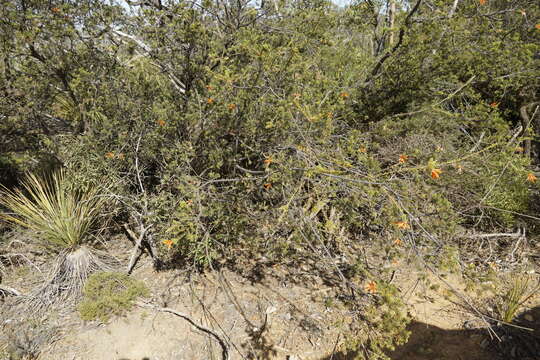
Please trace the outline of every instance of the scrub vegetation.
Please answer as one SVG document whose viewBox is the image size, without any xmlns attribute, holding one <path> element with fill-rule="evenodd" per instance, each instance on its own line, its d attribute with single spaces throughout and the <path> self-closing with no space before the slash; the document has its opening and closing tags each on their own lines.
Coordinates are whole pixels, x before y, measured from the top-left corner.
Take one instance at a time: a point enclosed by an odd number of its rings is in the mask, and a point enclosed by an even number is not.
<svg viewBox="0 0 540 360">
<path fill-rule="evenodd" d="M 535 0 L 367 0 L 357 0 L 341 8 L 326 0 L 218 1 L 70 1 L 8 0 L 0 9 L 0 174 L 1 190 L 0 275 L 11 270 L 10 235 L 26 227 L 29 249 L 40 249 L 51 269 L 47 280 L 23 298 L 43 310 L 66 301 L 78 305 L 82 318 L 107 320 L 129 306 L 136 296 L 148 294 L 144 286 L 117 272 L 124 266 L 129 274 L 146 253 L 156 270 L 212 271 L 224 267 L 243 272 L 259 266 L 302 266 L 330 281 L 353 316 L 346 342 L 359 359 L 385 359 L 386 351 L 407 341 L 409 317 L 400 289 L 392 283 L 395 272 L 411 267 L 437 278 L 454 272 L 463 276 L 469 291 L 480 291 L 490 299 L 482 304 L 470 302 L 468 294 L 459 295 L 464 307 L 488 324 L 512 323 L 528 296 L 537 289 L 538 257 L 528 256 L 538 250 L 538 167 L 540 152 L 540 3 Z M 106 251 L 108 245 L 125 232 L 135 246 L 126 265 Z M 0 286 L 0 296 L 17 297 Z"/>
</svg>

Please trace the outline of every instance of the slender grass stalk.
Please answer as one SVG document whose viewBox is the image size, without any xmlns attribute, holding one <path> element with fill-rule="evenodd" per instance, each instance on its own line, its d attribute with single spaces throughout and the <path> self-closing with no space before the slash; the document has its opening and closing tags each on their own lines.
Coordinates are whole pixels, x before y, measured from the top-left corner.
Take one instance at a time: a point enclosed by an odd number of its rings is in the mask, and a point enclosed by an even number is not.
<svg viewBox="0 0 540 360">
<path fill-rule="evenodd" d="M 0 217 L 10 222 L 35 231 L 44 245 L 58 249 L 73 249 L 84 243 L 96 221 L 98 213 L 104 204 L 104 199 L 96 196 L 98 192 L 94 189 L 82 190 L 70 188 L 66 184 L 64 172 L 60 170 L 45 178 L 40 178 L 33 174 L 27 174 L 20 189 L 10 190 L 4 187 L 0 189 L 0 204 L 11 210 L 14 214 L 0 214 Z"/>
<path fill-rule="evenodd" d="M 518 277 L 514 279 L 511 287 L 505 295 L 502 300 L 502 302 L 499 307 L 499 312 L 502 320 L 508 323 L 512 322 L 517 314 L 521 306 L 524 302 L 528 298 L 526 294 L 529 286 L 529 277 Z"/>
</svg>

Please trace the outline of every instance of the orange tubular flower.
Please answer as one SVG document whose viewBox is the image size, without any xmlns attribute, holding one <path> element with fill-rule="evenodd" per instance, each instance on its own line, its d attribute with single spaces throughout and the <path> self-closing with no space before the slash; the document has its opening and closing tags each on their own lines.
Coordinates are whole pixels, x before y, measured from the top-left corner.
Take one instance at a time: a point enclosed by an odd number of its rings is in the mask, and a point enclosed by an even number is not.
<svg viewBox="0 0 540 360">
<path fill-rule="evenodd" d="M 532 182 L 530 183 L 535 183 L 537 181 L 537 177 L 532 173 L 529 173 L 527 176 L 527 181 Z"/>
<path fill-rule="evenodd" d="M 403 221 L 397 221 L 399 222 L 394 222 L 394 224 L 397 228 L 402 229 L 410 229 L 410 225 L 407 222 Z"/>
<path fill-rule="evenodd" d="M 431 177 L 436 180 L 437 179 L 439 179 L 440 175 L 442 172 L 442 170 L 440 169 L 432 169 L 431 172 Z"/>
<path fill-rule="evenodd" d="M 340 95 L 341 98 L 345 99 L 349 97 L 349 94 L 346 92 L 341 92 Z"/>
<path fill-rule="evenodd" d="M 406 155 L 403 154 L 399 156 L 399 163 L 403 163 L 407 162 L 407 161 L 409 157 L 410 156 Z"/>
<path fill-rule="evenodd" d="M 228 108 L 231 112 L 232 111 L 236 109 L 236 104 L 232 103 L 228 105 Z"/>
<path fill-rule="evenodd" d="M 212 98 L 208 98 L 207 101 L 208 104 L 212 104 L 216 101 Z"/>
<path fill-rule="evenodd" d="M 500 103 L 498 102 L 493 102 L 488 105 L 492 108 L 496 108 L 498 107 Z"/>
<path fill-rule="evenodd" d="M 263 161 L 264 165 L 268 166 L 269 165 L 273 162 L 273 159 L 270 157 L 267 158 Z"/>
<path fill-rule="evenodd" d="M 397 246 L 403 245 L 402 244 L 402 240 L 398 238 L 392 243 Z"/>
<path fill-rule="evenodd" d="M 361 153 L 367 153 L 367 148 L 364 146 L 362 146 L 357 150 Z"/>
<path fill-rule="evenodd" d="M 116 155 L 112 152 L 108 152 L 104 154 L 105 158 L 109 159 L 113 159 L 115 156 Z"/>
<path fill-rule="evenodd" d="M 262 186 L 267 190 L 269 190 L 272 186 L 272 184 L 270 183 L 266 183 Z"/>
<path fill-rule="evenodd" d="M 160 119 L 156 121 L 158 125 L 162 127 L 165 126 L 165 121 L 161 119 Z"/>
<path fill-rule="evenodd" d="M 365 291 L 369 293 L 374 294 L 377 292 L 377 284 L 373 281 L 369 281 L 365 286 Z"/>
<path fill-rule="evenodd" d="M 171 240 L 163 240 L 162 243 L 167 246 L 168 250 L 169 250 L 173 247 L 171 246 L 175 243 Z"/>
<path fill-rule="evenodd" d="M 488 0 L 479 0 L 480 5 L 485 5 L 487 1 Z"/>
</svg>

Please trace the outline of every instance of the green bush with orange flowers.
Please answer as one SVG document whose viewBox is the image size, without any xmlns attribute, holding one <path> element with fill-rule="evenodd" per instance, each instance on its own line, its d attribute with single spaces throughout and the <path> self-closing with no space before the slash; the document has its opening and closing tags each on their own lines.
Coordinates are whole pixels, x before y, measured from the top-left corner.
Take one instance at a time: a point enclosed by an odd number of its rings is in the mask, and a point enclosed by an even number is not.
<svg viewBox="0 0 540 360">
<path fill-rule="evenodd" d="M 221 1 L 148 3 L 124 7 L 95 0 L 51 6 L 42 1 L 13 1 L 0 10 L 0 45 L 0 170 L 0 182 L 14 187 L 23 171 L 64 167 L 67 182 L 84 189 L 99 189 L 102 225 L 111 235 L 122 232 L 123 225 L 145 230 L 145 240 L 155 253 L 155 264 L 170 268 L 189 266 L 203 270 L 218 264 L 241 268 L 252 263 L 318 264 L 312 269 L 334 278 L 346 277 L 348 283 L 376 281 L 381 291 L 370 295 L 371 306 L 388 309 L 377 319 L 368 314 L 377 335 L 369 338 L 373 358 L 405 339 L 406 316 L 402 316 L 395 289 L 381 280 L 387 270 L 367 274 L 356 270 L 366 247 L 373 261 L 386 264 L 401 260 L 408 248 L 423 262 L 446 269 L 441 261 L 451 249 L 466 255 L 460 236 L 469 231 L 499 232 L 520 226 L 537 233 L 535 201 L 539 194 L 533 169 L 539 156 L 537 100 L 540 78 L 536 63 L 540 47 L 540 33 L 531 22 L 540 12 L 538 3 L 528 0 L 494 2 L 460 1 L 454 9 L 448 1 L 417 2 L 399 1 L 394 26 L 388 26 L 389 10 L 381 1 L 355 1 L 343 9 L 327 1 L 288 0 L 279 2 Z M 331 266 L 336 258 L 344 260 L 340 267 Z"/>
</svg>

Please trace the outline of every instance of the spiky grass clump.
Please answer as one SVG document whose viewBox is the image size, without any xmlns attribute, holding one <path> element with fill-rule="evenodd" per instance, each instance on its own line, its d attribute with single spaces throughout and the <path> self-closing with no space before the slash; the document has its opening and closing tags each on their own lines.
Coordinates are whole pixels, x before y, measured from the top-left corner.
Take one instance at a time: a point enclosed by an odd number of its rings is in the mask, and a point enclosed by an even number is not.
<svg viewBox="0 0 540 360">
<path fill-rule="evenodd" d="M 64 251 L 58 256 L 54 265 L 50 273 L 49 280 L 32 292 L 32 298 L 37 309 L 49 306 L 59 302 L 68 303 L 73 300 L 80 298 L 82 291 L 87 280 L 92 273 L 103 271 L 110 271 L 116 268 L 116 263 L 112 257 L 105 253 L 85 246 L 82 246 L 73 251 Z"/>
<path fill-rule="evenodd" d="M 525 276 L 523 277 L 516 277 L 513 281 L 510 288 L 502 298 L 502 299 L 498 305 L 501 320 L 507 323 L 511 323 L 514 319 L 518 312 L 520 308 L 535 292 L 528 294 L 529 286 L 529 277 Z"/>
<path fill-rule="evenodd" d="M 60 249 L 74 249 L 85 241 L 95 223 L 98 214 L 104 204 L 104 198 L 96 196 L 98 191 L 94 189 L 83 190 L 68 188 L 64 171 L 59 171 L 46 178 L 40 178 L 33 174 L 28 174 L 22 183 L 22 188 L 13 191 L 3 188 L 1 193 L 0 204 L 12 210 L 15 214 L 4 214 L 0 216 L 6 220 L 35 231 L 44 245 Z"/>
<path fill-rule="evenodd" d="M 68 186 L 64 172 L 59 170 L 47 178 L 40 178 L 32 174 L 28 174 L 22 184 L 22 188 L 14 191 L 3 189 L 0 204 L 12 210 L 14 214 L 7 214 L 1 215 L 4 219 L 34 231 L 42 245 L 59 253 L 51 269 L 49 280 L 32 292 L 31 297 L 37 309 L 62 301 L 63 302 L 78 298 L 89 275 L 97 271 L 112 270 L 116 262 L 109 255 L 91 248 L 84 245 L 89 238 L 96 223 L 98 215 L 104 204 L 104 199 L 99 197 L 96 189 L 81 190 Z"/>
</svg>

